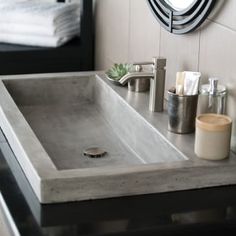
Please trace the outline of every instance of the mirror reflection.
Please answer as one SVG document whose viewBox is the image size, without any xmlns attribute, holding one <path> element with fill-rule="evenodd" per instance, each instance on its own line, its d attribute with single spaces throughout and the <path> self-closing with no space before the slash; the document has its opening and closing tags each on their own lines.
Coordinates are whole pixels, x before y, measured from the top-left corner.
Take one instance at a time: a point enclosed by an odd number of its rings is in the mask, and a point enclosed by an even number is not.
<svg viewBox="0 0 236 236">
<path fill-rule="evenodd" d="M 171 6 L 174 10 L 179 11 L 181 11 L 189 7 L 195 0 L 165 0 L 166 3 Z"/>
</svg>

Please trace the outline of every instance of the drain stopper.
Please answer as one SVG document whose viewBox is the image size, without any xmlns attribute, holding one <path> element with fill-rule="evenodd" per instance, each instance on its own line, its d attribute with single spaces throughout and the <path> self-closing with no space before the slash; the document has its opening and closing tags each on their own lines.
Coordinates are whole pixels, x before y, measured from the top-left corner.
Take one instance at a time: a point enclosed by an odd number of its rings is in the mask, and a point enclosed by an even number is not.
<svg viewBox="0 0 236 236">
<path fill-rule="evenodd" d="M 84 151 L 84 155 L 92 158 L 99 158 L 104 156 L 107 152 L 100 148 L 96 147 L 92 148 L 89 148 Z"/>
</svg>

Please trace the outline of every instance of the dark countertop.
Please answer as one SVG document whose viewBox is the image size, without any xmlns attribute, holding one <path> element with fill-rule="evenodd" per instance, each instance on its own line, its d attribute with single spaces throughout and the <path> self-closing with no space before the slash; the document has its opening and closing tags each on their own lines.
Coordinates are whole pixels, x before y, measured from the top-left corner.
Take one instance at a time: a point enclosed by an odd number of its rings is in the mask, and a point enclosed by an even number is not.
<svg viewBox="0 0 236 236">
<path fill-rule="evenodd" d="M 167 235 L 210 235 L 214 234 L 221 235 L 236 235 L 236 186 L 230 186 L 198 190 L 130 197 L 117 198 L 111 199 L 62 204 L 46 205 L 41 205 L 32 191 L 11 150 L 1 133 L 0 134 L 0 145 L 1 149 L 0 158 L 0 190 L 12 215 L 18 229 L 22 236 L 61 236 L 90 235 Z M 4 157 L 8 155 L 8 164 Z"/>
</svg>

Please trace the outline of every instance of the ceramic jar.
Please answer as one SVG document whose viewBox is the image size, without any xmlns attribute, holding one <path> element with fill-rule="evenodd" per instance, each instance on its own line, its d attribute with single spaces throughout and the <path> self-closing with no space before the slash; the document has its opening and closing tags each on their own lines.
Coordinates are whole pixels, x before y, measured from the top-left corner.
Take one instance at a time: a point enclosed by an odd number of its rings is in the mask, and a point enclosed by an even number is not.
<svg viewBox="0 0 236 236">
<path fill-rule="evenodd" d="M 232 121 L 230 117 L 224 115 L 214 114 L 201 114 L 196 119 L 196 124 L 195 145 L 194 150 L 196 155 L 200 158 L 211 160 L 221 160 L 229 156 L 230 150 L 231 131 L 232 127 Z"/>
</svg>

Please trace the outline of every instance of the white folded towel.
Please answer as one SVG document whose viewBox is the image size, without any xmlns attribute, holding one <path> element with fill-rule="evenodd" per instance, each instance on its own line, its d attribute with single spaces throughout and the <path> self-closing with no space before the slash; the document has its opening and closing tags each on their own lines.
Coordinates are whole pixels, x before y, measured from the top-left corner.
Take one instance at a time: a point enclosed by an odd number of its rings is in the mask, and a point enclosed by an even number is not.
<svg viewBox="0 0 236 236">
<path fill-rule="evenodd" d="M 0 2 L 0 42 L 32 46 L 55 47 L 61 46 L 72 38 L 80 33 L 80 17 L 78 16 L 78 12 L 79 5 L 74 3 L 58 3 L 42 2 L 38 0 L 32 0 L 28 1 L 24 0 L 15 2 Z"/>
<path fill-rule="evenodd" d="M 15 2 L 4 3 L 0 2 L 0 22 L 25 23 L 44 25 L 48 26 L 51 25 L 59 24 L 69 15 L 78 13 L 79 4 L 75 3 L 55 3 L 35 1 L 31 1 Z"/>
<path fill-rule="evenodd" d="M 45 26 L 34 24 L 23 24 L 8 22 L 9 23 L 0 22 L 0 33 L 11 34 L 22 34 L 31 35 L 38 36 L 36 35 L 44 36 L 42 35 L 49 36 L 58 36 L 62 37 L 68 35 L 66 34 L 72 35 L 75 31 L 75 34 L 79 34 L 80 30 L 80 20 L 70 22 L 66 22 L 63 24 L 56 26 L 48 25 L 50 26 Z"/>
<path fill-rule="evenodd" d="M 49 47 L 58 47 L 64 44 L 74 37 L 74 35 L 69 35 L 65 37 L 47 36 L 35 36 L 20 34 L 8 34 L 0 33 L 0 42 L 7 43 L 17 44 L 22 45 L 30 46 Z"/>
</svg>

